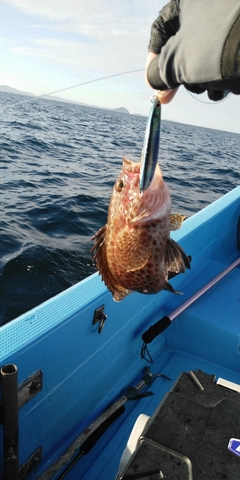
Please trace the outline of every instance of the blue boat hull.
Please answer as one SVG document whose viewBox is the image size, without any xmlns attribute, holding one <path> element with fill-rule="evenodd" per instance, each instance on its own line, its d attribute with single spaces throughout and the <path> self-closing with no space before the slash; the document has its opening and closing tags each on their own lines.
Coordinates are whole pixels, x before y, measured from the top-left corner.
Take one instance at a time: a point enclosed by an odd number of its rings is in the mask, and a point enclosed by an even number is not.
<svg viewBox="0 0 240 480">
<path fill-rule="evenodd" d="M 163 316 L 168 315 L 176 308 L 239 257 L 237 246 L 236 232 L 240 209 L 240 186 L 211 205 L 185 221 L 181 229 L 172 235 L 192 258 L 191 270 L 171 280 L 173 287 L 183 292 L 182 297 L 165 292 L 149 296 L 134 293 L 119 303 L 115 303 L 98 274 L 93 275 L 2 327 L 0 333 L 0 365 L 15 364 L 18 370 L 18 384 L 26 380 L 33 372 L 41 370 L 43 377 L 42 390 L 27 403 L 19 409 L 19 465 L 23 465 L 40 446 L 42 450 L 42 460 L 27 476 L 30 480 L 40 478 L 77 437 L 93 421 L 112 403 L 123 395 L 127 388 L 138 381 L 148 363 L 141 359 L 142 334 Z M 148 346 L 154 362 L 151 368 L 153 373 L 163 373 L 173 380 L 157 377 L 151 385 L 152 396 L 133 402 L 127 402 L 125 411 L 104 434 L 89 453 L 81 458 L 69 473 L 66 479 L 99 480 L 111 480 L 115 478 L 120 458 L 133 425 L 140 412 L 151 415 L 182 372 L 197 369 L 240 384 L 240 316 L 239 299 L 240 269 L 238 265 L 216 285 L 195 302 L 170 324 L 167 329 Z M 98 334 L 98 324 L 92 325 L 95 310 L 103 305 L 107 316 L 102 333 Z M 0 475 L 3 475 L 3 455 L 0 453 Z M 0 452 L 3 452 L 2 432 L 0 432 Z M 59 479 L 59 472 L 50 478 Z"/>
</svg>

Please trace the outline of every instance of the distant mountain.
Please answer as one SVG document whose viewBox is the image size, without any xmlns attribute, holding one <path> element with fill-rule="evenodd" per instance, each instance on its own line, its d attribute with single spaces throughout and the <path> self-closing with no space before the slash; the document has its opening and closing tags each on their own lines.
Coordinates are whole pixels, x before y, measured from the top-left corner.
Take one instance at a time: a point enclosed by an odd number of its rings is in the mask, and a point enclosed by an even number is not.
<svg viewBox="0 0 240 480">
<path fill-rule="evenodd" d="M 30 96 L 34 97 L 34 95 L 28 92 L 21 91 L 11 87 L 4 85 L 0 85 L 0 91 L 7 93 L 17 94 L 22 95 Z"/>
<path fill-rule="evenodd" d="M 56 96 L 46 95 L 37 96 L 29 92 L 22 91 L 5 85 L 0 85 L 0 91 L 2 92 L 27 96 L 46 99 L 47 100 L 55 101 L 59 102 L 76 104 L 85 106 L 90 107 L 92 106 L 90 105 L 75 101 L 73 101 L 61 98 Z M 119 113 L 130 114 L 130 113 L 126 108 L 122 107 L 117 108 L 113 109 L 105 108 L 97 106 L 94 106 L 94 108 L 98 108 L 103 109 L 110 110 L 114 112 Z"/>
</svg>

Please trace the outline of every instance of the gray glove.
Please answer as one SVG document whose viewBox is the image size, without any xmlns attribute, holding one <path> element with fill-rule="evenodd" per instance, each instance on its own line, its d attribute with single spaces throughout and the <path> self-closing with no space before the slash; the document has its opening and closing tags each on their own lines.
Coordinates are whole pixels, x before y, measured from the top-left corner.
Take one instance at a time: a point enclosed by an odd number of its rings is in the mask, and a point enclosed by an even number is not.
<svg viewBox="0 0 240 480">
<path fill-rule="evenodd" d="M 152 26 L 149 51 L 158 54 L 149 65 L 147 72 L 147 78 L 151 86 L 158 90 L 163 90 L 175 88 L 182 84 L 193 93 L 201 93 L 207 90 L 209 98 L 213 100 L 220 100 L 228 93 L 240 94 L 240 0 L 172 0 L 162 10 Z"/>
</svg>

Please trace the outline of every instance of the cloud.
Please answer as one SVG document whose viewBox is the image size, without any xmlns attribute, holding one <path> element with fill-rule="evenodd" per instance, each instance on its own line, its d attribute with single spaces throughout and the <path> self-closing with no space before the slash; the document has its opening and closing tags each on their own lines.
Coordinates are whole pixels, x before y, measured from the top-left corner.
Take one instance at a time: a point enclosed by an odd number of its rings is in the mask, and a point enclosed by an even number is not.
<svg viewBox="0 0 240 480">
<path fill-rule="evenodd" d="M 15 46 L 11 40 L 12 53 L 32 57 L 41 61 L 50 62 L 54 65 L 71 66 L 79 70 L 83 67 L 88 69 L 96 68 L 98 72 L 111 73 L 119 70 L 139 68 L 144 67 L 151 24 L 159 10 L 159 2 L 156 2 L 156 6 L 149 7 L 145 0 L 124 0 L 120 2 L 116 0 L 100 0 L 80 0 L 50 0 L 46 1 L 38 0 L 4 0 L 5 4 L 12 8 L 16 9 L 25 16 L 26 28 L 26 38 L 16 38 Z M 10 30 L 14 32 L 14 27 Z"/>
<path fill-rule="evenodd" d="M 147 54 L 147 47 L 149 36 L 150 26 L 159 9 L 159 5 L 154 9 L 154 15 L 144 0 L 124 0 L 120 1 L 98 0 L 81 1 L 77 0 L 49 0 L 45 2 L 41 0 L 4 0 L 5 4 L 20 11 L 25 15 L 26 29 L 26 38 L 16 38 L 15 46 L 11 40 L 11 48 L 13 53 L 45 62 L 60 66 L 70 66 L 78 70 L 96 69 L 98 73 L 109 74 L 118 71 L 144 67 Z"/>
<path fill-rule="evenodd" d="M 108 33 L 112 33 L 116 32 L 120 35 L 130 34 L 135 35 L 141 33 L 141 28 L 149 22 L 151 23 L 154 19 L 152 15 L 155 10 L 151 10 L 144 0 L 132 0 L 130 3 L 129 0 L 123 0 L 120 2 L 117 0 L 108 1 L 110 0 L 87 0 L 83 1 L 75 0 L 50 0 L 46 1 L 38 0 L 4 0 L 5 4 L 17 9 L 31 17 L 48 20 L 57 27 L 58 23 L 60 28 L 70 29 L 76 33 L 90 34 L 100 39 Z M 158 1 L 155 5 L 159 5 Z"/>
<path fill-rule="evenodd" d="M 80 62 L 88 62 L 88 56 L 90 51 L 90 47 L 82 48 L 82 45 L 78 42 L 73 41 L 63 40 L 59 38 L 43 38 L 35 40 L 32 46 L 21 46 L 13 47 L 12 50 L 14 52 L 26 56 L 32 57 L 36 59 L 41 59 L 56 65 L 69 66 L 73 66 L 78 67 Z"/>
</svg>

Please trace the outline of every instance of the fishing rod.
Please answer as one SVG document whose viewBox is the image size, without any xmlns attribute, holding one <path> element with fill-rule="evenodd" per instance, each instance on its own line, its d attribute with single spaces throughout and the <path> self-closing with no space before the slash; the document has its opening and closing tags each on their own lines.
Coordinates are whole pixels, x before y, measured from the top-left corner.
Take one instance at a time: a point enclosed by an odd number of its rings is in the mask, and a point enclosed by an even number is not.
<svg viewBox="0 0 240 480">
<path fill-rule="evenodd" d="M 143 333 L 142 337 L 144 344 L 150 343 L 168 327 L 174 319 L 180 315 L 183 312 L 199 298 L 223 278 L 231 271 L 240 264 L 240 258 L 236 260 L 219 274 L 215 277 L 203 287 L 194 294 L 187 300 L 170 314 L 167 316 L 165 316 L 148 329 L 147 331 Z"/>
</svg>

